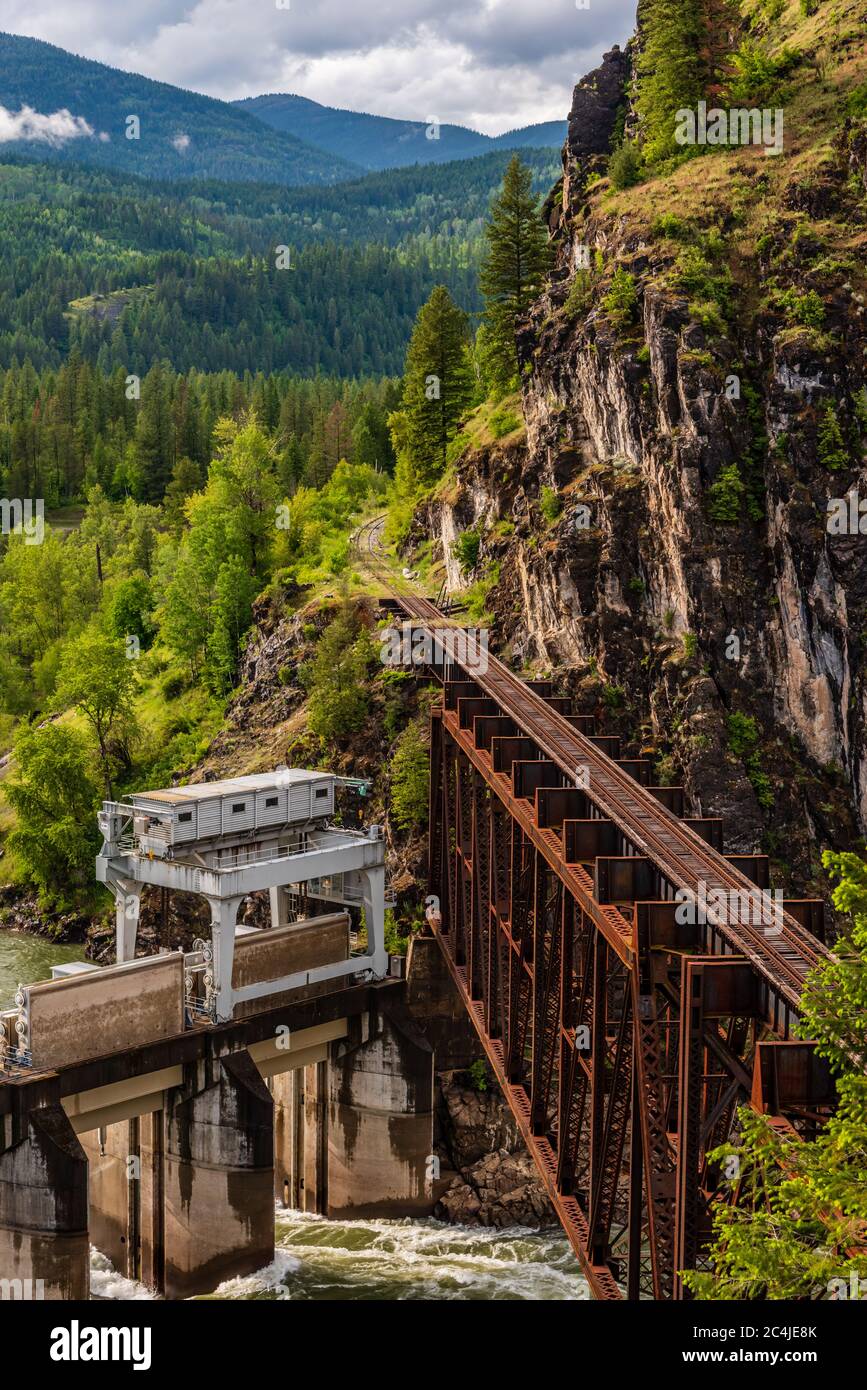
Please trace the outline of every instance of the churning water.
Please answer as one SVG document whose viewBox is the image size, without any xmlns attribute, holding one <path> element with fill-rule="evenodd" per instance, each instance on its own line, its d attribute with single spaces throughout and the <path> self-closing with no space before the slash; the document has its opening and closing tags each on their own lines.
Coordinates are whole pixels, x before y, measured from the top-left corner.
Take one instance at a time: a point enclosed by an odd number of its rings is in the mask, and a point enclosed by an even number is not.
<svg viewBox="0 0 867 1390">
<path fill-rule="evenodd" d="M 445 1225 L 433 1220 L 328 1221 L 318 1216 L 279 1209 L 276 1220 L 277 1247 L 273 1264 L 255 1274 L 226 1281 L 208 1298 L 232 1300 L 576 1300 L 588 1298 L 587 1287 L 566 1239 L 558 1231 L 534 1232 L 516 1228 L 496 1232 Z M 94 1251 L 91 1272 L 93 1293 L 103 1298 L 147 1298 L 146 1290 L 116 1274 L 103 1256 Z"/>
</svg>

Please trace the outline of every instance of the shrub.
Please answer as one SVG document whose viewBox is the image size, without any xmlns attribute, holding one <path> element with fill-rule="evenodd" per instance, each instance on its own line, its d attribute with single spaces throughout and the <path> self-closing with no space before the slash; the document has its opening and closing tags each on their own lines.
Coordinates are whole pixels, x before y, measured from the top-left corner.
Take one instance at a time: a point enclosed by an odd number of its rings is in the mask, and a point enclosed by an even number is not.
<svg viewBox="0 0 867 1390">
<path fill-rule="evenodd" d="M 721 469 L 719 475 L 708 491 L 707 511 L 712 521 L 722 523 L 735 523 L 739 518 L 745 490 L 737 464 L 733 463 Z"/>
<path fill-rule="evenodd" d="M 640 152 L 634 143 L 625 142 L 612 155 L 609 161 L 608 170 L 609 177 L 612 187 L 619 190 L 631 187 L 641 182 L 644 175 L 643 163 Z"/>
<path fill-rule="evenodd" d="M 828 401 L 819 425 L 817 444 L 817 457 L 821 466 L 832 471 L 847 467 L 849 463 L 849 457 L 834 405 Z"/>
<path fill-rule="evenodd" d="M 488 1089 L 488 1079 L 487 1066 L 484 1059 L 478 1059 L 472 1063 L 469 1069 L 469 1075 L 473 1089 L 480 1093 L 485 1093 Z"/>
<path fill-rule="evenodd" d="M 590 308 L 593 296 L 593 280 L 589 271 L 579 269 L 576 273 L 564 305 L 564 313 L 571 318 L 582 317 Z"/>
<path fill-rule="evenodd" d="M 390 776 L 391 808 L 395 823 L 402 829 L 418 828 L 426 825 L 428 813 L 429 753 L 420 719 L 409 724 L 397 740 L 391 759 Z"/>
<path fill-rule="evenodd" d="M 753 40 L 747 39 L 732 57 L 735 75 L 728 87 L 727 100 L 734 106 L 770 106 L 780 99 L 780 80 L 793 69 L 800 59 L 800 54 L 785 45 L 777 55 L 767 55 Z"/>
<path fill-rule="evenodd" d="M 561 514 L 563 507 L 562 499 L 554 488 L 544 485 L 541 490 L 539 506 L 542 513 L 549 525 L 554 523 Z"/>
<path fill-rule="evenodd" d="M 687 225 L 675 214 L 668 212 L 659 215 L 654 221 L 651 228 L 653 235 L 679 240 L 684 238 L 688 230 Z"/>
<path fill-rule="evenodd" d="M 790 321 L 799 325 L 816 329 L 821 329 L 825 321 L 825 305 L 820 295 L 814 289 L 801 294 L 792 288 L 779 295 L 778 302 L 785 311 Z"/>
<path fill-rule="evenodd" d="M 635 278 L 624 267 L 618 266 L 615 270 L 610 290 L 603 300 L 603 306 L 612 318 L 622 324 L 633 321 L 636 315 L 638 301 Z"/>
<path fill-rule="evenodd" d="M 727 718 L 730 752 L 744 763 L 748 777 L 756 793 L 759 804 L 766 808 L 773 804 L 773 796 L 770 779 L 762 769 L 758 750 L 759 730 L 756 720 L 740 711 L 734 711 Z"/>
<path fill-rule="evenodd" d="M 460 534 L 456 539 L 453 546 L 453 553 L 459 564 L 463 574 L 468 575 L 474 571 L 478 562 L 481 543 L 481 533 L 475 529 L 468 529 Z"/>
<path fill-rule="evenodd" d="M 489 427 L 493 438 L 497 440 L 511 433 L 519 427 L 521 422 L 513 412 L 501 409 L 493 412 L 489 418 Z"/>
</svg>

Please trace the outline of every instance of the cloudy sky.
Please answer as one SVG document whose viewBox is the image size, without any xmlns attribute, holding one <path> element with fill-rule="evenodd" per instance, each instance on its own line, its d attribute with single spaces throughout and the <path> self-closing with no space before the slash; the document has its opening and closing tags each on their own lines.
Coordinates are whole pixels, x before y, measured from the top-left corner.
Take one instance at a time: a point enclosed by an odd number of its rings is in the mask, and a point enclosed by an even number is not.
<svg viewBox="0 0 867 1390">
<path fill-rule="evenodd" d="M 114 0 L 0 0 L 0 29 L 41 38 L 88 57 L 227 100 L 267 92 L 295 92 L 327 104 L 392 116 L 457 122 L 494 134 L 536 121 L 566 117 L 572 86 L 614 41 L 624 45 L 632 28 L 636 0 L 395 0 Z"/>
</svg>

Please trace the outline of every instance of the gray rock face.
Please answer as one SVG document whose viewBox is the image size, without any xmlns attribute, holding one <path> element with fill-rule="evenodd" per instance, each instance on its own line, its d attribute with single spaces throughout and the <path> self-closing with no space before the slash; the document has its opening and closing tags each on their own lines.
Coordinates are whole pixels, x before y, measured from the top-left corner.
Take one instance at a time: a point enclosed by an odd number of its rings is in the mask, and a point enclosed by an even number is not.
<svg viewBox="0 0 867 1390">
<path fill-rule="evenodd" d="M 568 119 L 567 152 L 575 160 L 590 155 L 608 153 L 619 109 L 624 100 L 624 91 L 629 72 L 629 55 L 616 45 L 603 56 L 602 64 L 574 87 L 572 105 Z"/>
<path fill-rule="evenodd" d="M 458 1174 L 441 1196 L 434 1212 L 438 1218 L 454 1223 L 500 1228 L 515 1226 L 537 1227 L 556 1224 L 556 1217 L 507 1105 L 493 1083 L 482 1093 L 466 1083 L 465 1073 L 440 1073 L 441 1113 L 440 1125 L 446 1150 Z"/>
<path fill-rule="evenodd" d="M 608 729 L 625 734 L 645 757 L 669 760 L 671 776 L 684 783 L 691 815 L 722 815 L 729 851 L 770 850 L 776 885 L 807 894 L 826 891 L 817 850 L 828 845 L 848 846 L 867 829 L 867 570 L 864 534 L 830 535 L 825 523 L 831 498 L 867 497 L 865 444 L 867 307 L 847 266 L 790 254 L 808 203 L 837 220 L 842 233 L 864 222 L 849 174 L 867 175 L 867 130 L 846 125 L 818 177 L 775 187 L 776 229 L 748 262 L 733 257 L 737 303 L 728 323 L 703 326 L 691 295 L 678 289 L 673 267 L 681 248 L 652 229 L 661 207 L 657 192 L 643 210 L 613 213 L 605 197 L 588 196 L 580 161 L 598 161 L 627 57 L 616 53 L 576 89 L 562 184 L 548 206 L 557 257 L 549 284 L 517 336 L 526 442 L 468 452 L 459 463 L 457 486 L 428 509 L 423 529 L 440 542 L 471 525 L 484 531 L 479 574 L 500 568 L 486 605 L 495 618 L 491 639 L 515 665 L 554 676 L 589 712 L 604 708 Z M 615 264 L 633 277 L 637 303 L 631 324 L 618 323 L 603 303 Z M 821 332 L 797 322 L 762 286 L 772 271 L 781 294 L 821 301 Z M 745 489 L 730 519 L 713 515 L 711 489 L 735 466 Z M 820 441 L 823 420 L 835 411 L 849 464 L 823 463 Z M 568 301 L 576 270 L 589 248 L 593 288 L 582 308 Z M 726 207 L 702 208 L 697 223 L 715 219 L 735 246 L 740 234 Z M 730 730 L 732 714 L 755 721 L 753 746 L 739 750 Z M 544 489 L 556 491 L 561 509 L 552 520 L 543 509 Z"/>
</svg>

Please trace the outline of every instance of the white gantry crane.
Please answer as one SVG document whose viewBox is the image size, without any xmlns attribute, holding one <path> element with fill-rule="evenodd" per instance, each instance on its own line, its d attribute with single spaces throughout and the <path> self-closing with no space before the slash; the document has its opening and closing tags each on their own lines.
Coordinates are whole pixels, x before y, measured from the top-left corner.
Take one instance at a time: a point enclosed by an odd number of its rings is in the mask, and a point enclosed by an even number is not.
<svg viewBox="0 0 867 1390">
<path fill-rule="evenodd" d="M 211 965 L 216 1019 L 231 1020 L 234 1004 L 322 981 L 356 974 L 379 979 L 388 973 L 388 957 L 384 941 L 385 882 L 384 843 L 378 825 L 361 832 L 332 825 L 336 785 L 361 785 L 323 772 L 283 768 L 268 773 L 136 793 L 119 802 L 104 802 L 98 819 L 104 842 L 97 860 L 97 876 L 116 896 L 117 962 L 134 959 L 142 886 L 149 885 L 202 895 L 211 910 Z M 249 893 L 269 890 L 272 926 L 284 926 L 293 919 L 292 904 L 303 890 L 305 900 L 363 907 L 367 939 L 367 953 L 298 971 L 294 974 L 232 990 L 232 971 L 239 904 Z"/>
</svg>

